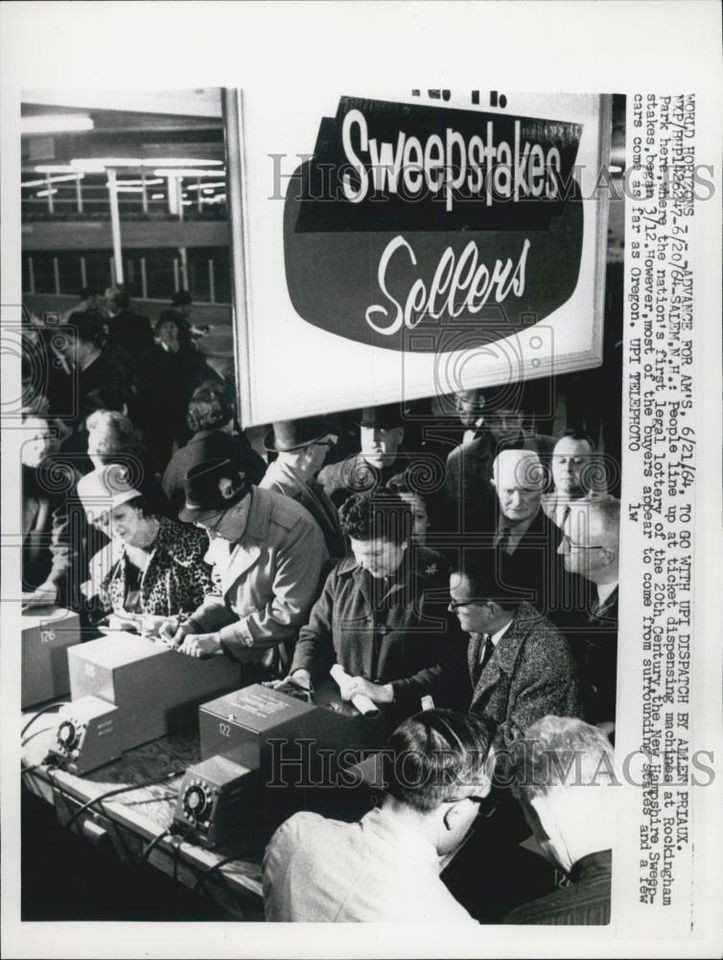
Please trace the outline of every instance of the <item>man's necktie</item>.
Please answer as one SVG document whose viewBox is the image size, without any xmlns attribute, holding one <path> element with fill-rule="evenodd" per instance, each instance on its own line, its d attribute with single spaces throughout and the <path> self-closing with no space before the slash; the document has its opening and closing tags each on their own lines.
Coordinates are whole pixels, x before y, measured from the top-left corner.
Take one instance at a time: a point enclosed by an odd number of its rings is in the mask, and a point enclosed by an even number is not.
<svg viewBox="0 0 723 960">
<path fill-rule="evenodd" d="M 566 523 L 571 511 L 571 507 L 569 502 L 565 504 L 563 511 L 561 519 L 559 524 L 559 528 L 564 532 Z"/>
<path fill-rule="evenodd" d="M 488 634 L 483 634 L 480 639 L 479 655 L 474 667 L 474 686 L 476 687 L 479 681 L 483 671 L 494 651 L 494 646 Z"/>
<path fill-rule="evenodd" d="M 505 524 L 500 532 L 496 548 L 500 552 L 509 552 L 511 532 L 510 524 Z"/>
<path fill-rule="evenodd" d="M 495 649 L 490 635 L 484 633 L 483 638 L 483 644 L 481 648 L 480 667 L 480 675 L 486 665 L 489 661 Z"/>
</svg>

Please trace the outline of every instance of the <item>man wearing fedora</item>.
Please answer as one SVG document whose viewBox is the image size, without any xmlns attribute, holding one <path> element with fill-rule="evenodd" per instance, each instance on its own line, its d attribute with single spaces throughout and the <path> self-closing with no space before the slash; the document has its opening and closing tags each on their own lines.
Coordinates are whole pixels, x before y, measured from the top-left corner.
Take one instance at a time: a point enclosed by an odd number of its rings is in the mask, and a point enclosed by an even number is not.
<svg viewBox="0 0 723 960">
<path fill-rule="evenodd" d="M 186 502 L 178 518 L 205 528 L 211 541 L 205 561 L 212 563 L 220 594 L 209 598 L 185 621 L 168 620 L 160 634 L 189 656 L 209 656 L 222 650 L 238 661 L 258 664 L 260 677 L 284 676 L 289 667 L 297 630 L 305 623 L 318 590 L 320 578 L 329 557 L 320 529 L 306 509 L 286 496 L 250 485 L 246 462 L 231 438 L 219 433 L 207 442 L 208 457 L 189 470 L 185 483 Z"/>
<path fill-rule="evenodd" d="M 337 508 L 352 494 L 372 492 L 384 486 L 393 475 L 402 472 L 407 465 L 406 459 L 399 449 L 404 439 L 404 428 L 402 424 L 399 403 L 364 408 L 359 419 L 360 435 L 360 452 L 339 462 L 324 467 L 319 474 L 319 481 Z"/>
<path fill-rule="evenodd" d="M 346 552 L 346 542 L 340 527 L 335 506 L 315 478 L 322 466 L 329 450 L 337 441 L 331 425 L 325 417 L 316 416 L 303 419 L 274 422 L 272 430 L 265 437 L 265 446 L 268 451 L 277 453 L 277 458 L 268 467 L 258 487 L 285 494 L 303 505 L 317 522 L 323 534 L 330 557 L 339 560 Z"/>
</svg>

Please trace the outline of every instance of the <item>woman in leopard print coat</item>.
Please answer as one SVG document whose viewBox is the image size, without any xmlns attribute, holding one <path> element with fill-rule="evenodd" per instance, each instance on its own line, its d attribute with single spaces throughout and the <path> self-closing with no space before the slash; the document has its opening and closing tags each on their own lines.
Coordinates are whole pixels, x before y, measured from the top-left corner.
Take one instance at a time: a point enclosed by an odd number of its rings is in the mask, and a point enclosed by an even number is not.
<svg viewBox="0 0 723 960">
<path fill-rule="evenodd" d="M 141 512 L 141 520 L 150 525 L 149 537 L 155 530 L 154 540 L 140 548 L 127 541 L 127 534 L 117 532 L 115 509 L 110 543 L 95 555 L 91 563 L 88 595 L 96 597 L 102 610 L 120 615 L 129 612 L 167 617 L 192 612 L 203 603 L 205 597 L 216 592 L 210 566 L 203 560 L 209 544 L 205 531 L 161 516 L 144 515 L 141 508 L 132 502 L 125 506 L 125 523 L 132 511 Z"/>
</svg>

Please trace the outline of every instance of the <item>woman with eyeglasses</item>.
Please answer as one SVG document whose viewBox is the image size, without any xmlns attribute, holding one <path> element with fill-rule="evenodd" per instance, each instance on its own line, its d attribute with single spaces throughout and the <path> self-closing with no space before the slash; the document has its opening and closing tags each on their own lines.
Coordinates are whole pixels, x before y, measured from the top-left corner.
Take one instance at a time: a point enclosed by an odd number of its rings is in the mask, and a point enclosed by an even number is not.
<svg viewBox="0 0 723 960">
<path fill-rule="evenodd" d="M 105 532 L 111 541 L 93 557 L 85 595 L 95 599 L 103 612 L 112 615 L 110 622 L 112 626 L 139 632 L 154 632 L 154 627 L 168 617 L 193 612 L 215 590 L 210 567 L 203 559 L 209 544 L 205 532 L 160 515 L 138 488 L 137 478 L 132 477 L 130 468 L 112 463 L 83 477 L 78 484 L 78 493 L 90 523 Z"/>
</svg>

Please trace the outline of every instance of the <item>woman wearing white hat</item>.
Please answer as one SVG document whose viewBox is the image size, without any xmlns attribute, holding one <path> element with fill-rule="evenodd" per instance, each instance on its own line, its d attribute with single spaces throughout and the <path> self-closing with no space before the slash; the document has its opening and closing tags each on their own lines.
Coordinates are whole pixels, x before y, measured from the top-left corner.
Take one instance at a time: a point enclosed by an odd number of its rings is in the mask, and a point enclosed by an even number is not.
<svg viewBox="0 0 723 960">
<path fill-rule="evenodd" d="M 96 599 L 103 611 L 111 614 L 126 628 L 151 617 L 165 618 L 194 611 L 214 589 L 210 566 L 203 561 L 209 542 L 204 532 L 154 513 L 125 466 L 107 465 L 83 477 L 78 484 L 78 493 L 90 523 L 100 527 L 112 539 L 91 560 L 89 581 L 85 586 L 86 596 Z"/>
</svg>

